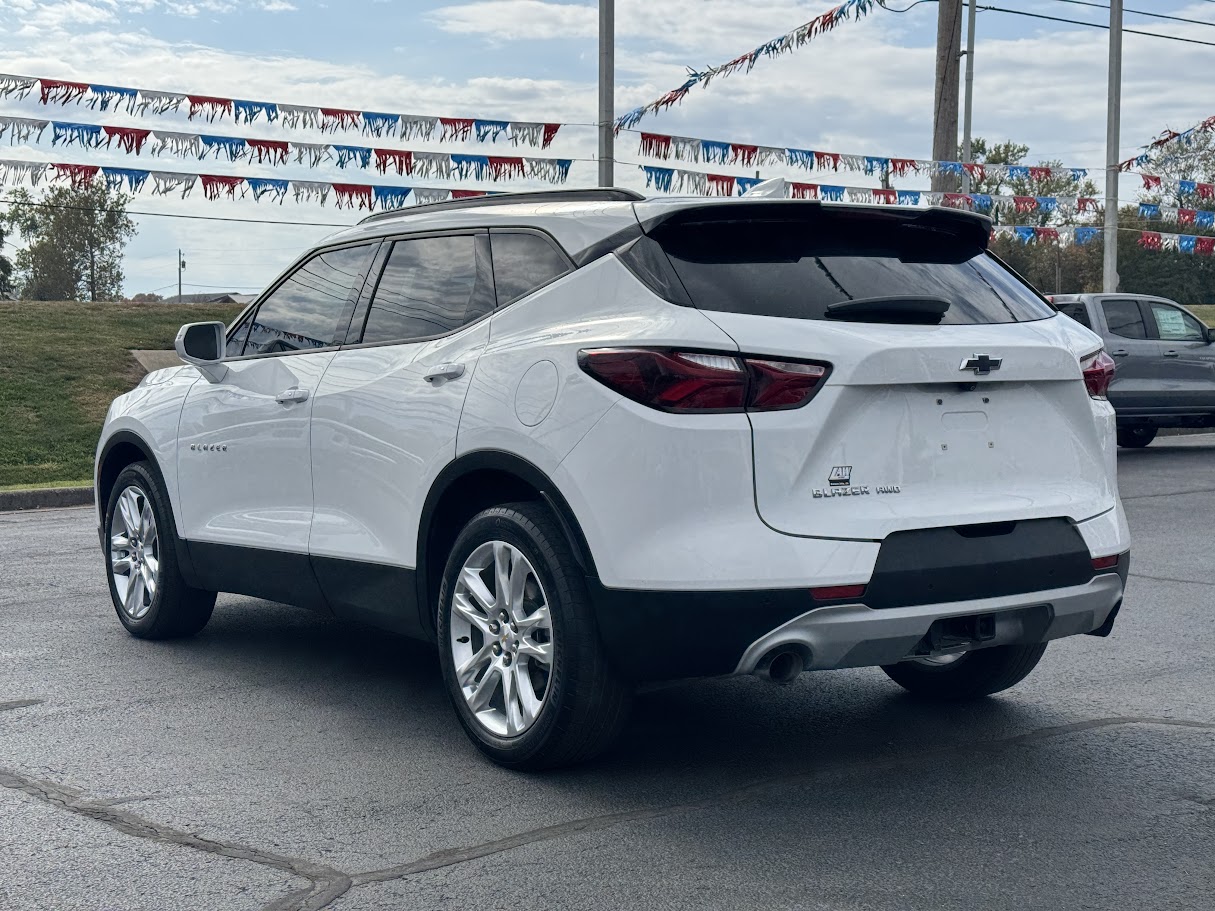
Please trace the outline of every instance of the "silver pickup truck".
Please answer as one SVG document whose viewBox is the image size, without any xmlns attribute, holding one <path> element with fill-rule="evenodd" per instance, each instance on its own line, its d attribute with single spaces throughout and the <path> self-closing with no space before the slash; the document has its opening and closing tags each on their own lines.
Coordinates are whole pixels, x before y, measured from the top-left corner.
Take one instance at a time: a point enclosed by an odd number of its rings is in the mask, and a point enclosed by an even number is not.
<svg viewBox="0 0 1215 911">
<path fill-rule="evenodd" d="M 1074 294 L 1048 297 L 1057 310 L 1101 335 L 1118 366 L 1108 396 L 1117 414 L 1119 445 L 1142 448 L 1152 442 L 1160 428 L 1181 427 L 1215 427 L 1215 333 L 1185 307 L 1163 298 L 1132 294 Z"/>
</svg>

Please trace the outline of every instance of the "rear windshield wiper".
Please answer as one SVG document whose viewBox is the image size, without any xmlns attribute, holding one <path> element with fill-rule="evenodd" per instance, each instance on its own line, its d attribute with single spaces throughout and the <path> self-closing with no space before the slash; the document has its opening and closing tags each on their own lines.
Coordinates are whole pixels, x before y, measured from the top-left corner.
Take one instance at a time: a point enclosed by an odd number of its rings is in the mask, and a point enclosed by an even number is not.
<svg viewBox="0 0 1215 911">
<path fill-rule="evenodd" d="M 825 316 L 829 319 L 849 321 L 931 325 L 939 323 L 952 304 L 948 299 L 932 296 L 898 296 L 874 297 L 843 301 L 830 304 L 826 307 Z"/>
</svg>

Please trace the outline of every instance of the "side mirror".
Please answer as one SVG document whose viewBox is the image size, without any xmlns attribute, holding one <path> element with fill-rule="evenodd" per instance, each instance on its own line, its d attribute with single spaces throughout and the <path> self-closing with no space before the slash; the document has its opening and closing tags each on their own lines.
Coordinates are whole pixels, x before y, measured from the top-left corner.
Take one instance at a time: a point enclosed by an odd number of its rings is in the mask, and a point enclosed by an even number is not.
<svg viewBox="0 0 1215 911">
<path fill-rule="evenodd" d="M 196 366 L 210 382 L 219 382 L 228 370 L 223 365 L 226 343 L 226 328 L 224 323 L 216 321 L 186 324 L 179 331 L 175 339 L 174 348 L 180 359 L 186 363 Z"/>
</svg>

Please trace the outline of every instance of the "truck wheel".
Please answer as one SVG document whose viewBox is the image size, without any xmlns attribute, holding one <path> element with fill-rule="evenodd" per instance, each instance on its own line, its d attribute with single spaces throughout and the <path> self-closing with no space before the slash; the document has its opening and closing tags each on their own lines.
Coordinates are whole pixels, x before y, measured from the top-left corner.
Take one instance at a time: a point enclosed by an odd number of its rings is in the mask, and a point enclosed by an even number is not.
<svg viewBox="0 0 1215 911">
<path fill-rule="evenodd" d="M 1117 429 L 1117 441 L 1119 446 L 1130 448 L 1142 448 L 1148 446 L 1155 438 L 1157 434 L 1157 427 L 1125 427 Z"/>
<path fill-rule="evenodd" d="M 631 700 L 631 688 L 615 673 L 605 658 L 583 578 L 565 536 L 548 510 L 539 504 L 525 502 L 490 508 L 475 516 L 459 535 L 449 556 L 440 592 L 437 626 L 442 672 L 459 721 L 474 744 L 492 760 L 508 768 L 531 770 L 574 764 L 589 759 L 607 747 L 623 727 Z"/>
<path fill-rule="evenodd" d="M 954 655 L 912 659 L 881 668 L 894 681 L 913 694 L 941 700 L 963 700 L 984 697 L 1010 688 L 1024 679 L 1035 667 L 1046 650 L 1046 643 L 1031 645 L 1011 645 L 990 647 Z"/>
<path fill-rule="evenodd" d="M 162 639 L 195 635 L 211 618 L 216 594 L 188 587 L 180 573 L 176 556 L 177 539 L 174 520 L 167 496 L 146 462 L 137 462 L 126 467 L 119 475 L 110 494 L 105 521 L 107 565 L 110 594 L 119 619 L 131 635 L 145 639 Z"/>
</svg>

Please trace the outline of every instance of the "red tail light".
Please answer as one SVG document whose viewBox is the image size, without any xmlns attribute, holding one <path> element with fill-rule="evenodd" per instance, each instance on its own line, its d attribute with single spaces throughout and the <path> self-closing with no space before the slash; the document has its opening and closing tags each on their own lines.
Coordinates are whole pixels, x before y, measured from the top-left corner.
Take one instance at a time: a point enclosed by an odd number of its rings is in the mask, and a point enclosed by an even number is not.
<svg viewBox="0 0 1215 911">
<path fill-rule="evenodd" d="M 1109 555 L 1111 556 L 1097 557 L 1092 558 L 1092 566 L 1094 571 L 1103 571 L 1116 568 L 1119 561 L 1119 555 Z"/>
<path fill-rule="evenodd" d="M 776 410 L 799 407 L 811 399 L 828 373 L 829 365 L 707 353 L 668 351 L 649 349 L 609 349 L 582 350 L 579 354 L 579 364 L 585 372 L 619 393 L 639 403 L 664 411 L 680 413 L 711 413 Z"/>
<path fill-rule="evenodd" d="M 810 589 L 811 596 L 817 601 L 827 601 L 863 598 L 867 585 L 860 585 L 844 585 L 815 588 Z"/>
<path fill-rule="evenodd" d="M 1103 349 L 1081 360 L 1081 366 L 1085 384 L 1091 397 L 1099 399 L 1105 399 L 1110 385 L 1115 375 L 1115 362 Z"/>
</svg>

